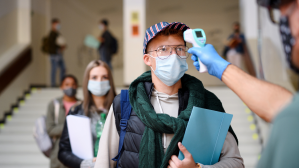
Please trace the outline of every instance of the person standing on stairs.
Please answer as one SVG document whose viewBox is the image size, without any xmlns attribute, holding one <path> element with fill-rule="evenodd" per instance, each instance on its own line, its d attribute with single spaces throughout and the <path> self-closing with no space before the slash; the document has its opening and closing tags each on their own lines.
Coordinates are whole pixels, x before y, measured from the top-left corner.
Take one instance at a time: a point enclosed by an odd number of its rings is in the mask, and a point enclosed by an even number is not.
<svg viewBox="0 0 299 168">
<path fill-rule="evenodd" d="M 107 64 L 111 70 L 113 70 L 111 62 L 113 54 L 113 42 L 114 38 L 108 29 L 108 24 L 109 24 L 108 20 L 104 19 L 100 21 L 99 25 L 99 29 L 103 31 L 102 32 L 101 36 L 98 37 L 98 41 L 99 40 L 101 44 L 98 50 L 99 50 L 100 60 L 101 60 Z"/>
<path fill-rule="evenodd" d="M 53 18 L 51 24 L 51 30 L 49 36 L 49 49 L 51 68 L 51 87 L 55 87 L 56 85 L 56 71 L 58 66 L 60 69 L 60 80 L 61 82 L 63 77 L 64 77 L 66 69 L 65 63 L 63 57 L 63 53 L 66 47 L 66 42 L 64 38 L 61 34 L 60 32 L 61 26 L 60 20 L 56 18 Z"/>
<path fill-rule="evenodd" d="M 60 88 L 64 93 L 63 97 L 57 98 L 50 102 L 48 106 L 47 114 L 46 119 L 46 126 L 47 132 L 50 137 L 53 141 L 53 148 L 51 152 L 50 159 L 50 168 L 65 168 L 65 167 L 58 159 L 58 154 L 60 137 L 62 132 L 64 123 L 69 110 L 75 103 L 79 101 L 80 100 L 76 98 L 76 92 L 78 85 L 76 77 L 72 75 L 67 75 L 62 78 Z"/>
<path fill-rule="evenodd" d="M 246 44 L 245 43 L 245 38 L 244 34 L 240 32 L 240 26 L 238 22 L 235 22 L 233 26 L 233 28 L 234 32 L 228 37 L 227 47 L 229 48 L 227 54 L 227 61 L 240 68 L 243 62 L 243 57 L 245 49 L 244 48 Z"/>
<path fill-rule="evenodd" d="M 271 132 L 268 141 L 257 166 L 259 168 L 282 168 L 280 167 L 292 168 L 299 167 L 299 161 L 298 163 L 299 153 L 299 91 L 294 95 L 289 91 L 282 87 L 265 81 L 260 80 L 246 73 L 234 65 L 233 65 L 221 58 L 211 44 L 208 44 L 202 48 L 193 47 L 188 52 L 193 54 L 192 59 L 196 68 L 199 69 L 199 64 L 198 59 L 207 66 L 209 74 L 217 77 L 225 83 L 231 90 L 235 92 L 250 109 L 264 120 L 273 124 Z M 290 67 L 293 71 L 299 74 L 299 0 L 257 0 L 258 4 L 265 7 L 269 10 L 269 14 L 272 13 L 272 9 L 280 10 L 281 15 L 279 23 L 280 34 L 282 38 L 282 42 L 286 57 Z M 274 20 L 273 15 L 269 15 L 273 23 L 278 23 Z"/>
<path fill-rule="evenodd" d="M 84 74 L 83 87 L 84 101 L 78 103 L 72 107 L 68 115 L 85 115 L 91 119 L 91 130 L 94 149 L 94 157 L 98 156 L 97 155 L 99 141 L 101 137 L 101 131 L 104 125 L 105 120 L 106 116 L 116 94 L 113 79 L 112 74 L 108 66 L 105 62 L 99 60 L 95 60 L 88 64 Z M 59 146 L 59 151 L 58 158 L 65 166 L 73 168 L 93 168 L 95 162 L 95 158 L 90 160 L 84 160 L 73 154 L 72 152 L 67 124 L 67 120 L 65 122 Z"/>
</svg>

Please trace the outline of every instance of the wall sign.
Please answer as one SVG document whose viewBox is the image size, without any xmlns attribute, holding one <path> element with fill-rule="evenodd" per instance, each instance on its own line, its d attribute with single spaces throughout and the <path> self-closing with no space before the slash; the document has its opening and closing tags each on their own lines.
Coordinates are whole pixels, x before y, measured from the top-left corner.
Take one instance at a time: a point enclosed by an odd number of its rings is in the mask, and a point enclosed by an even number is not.
<svg viewBox="0 0 299 168">
<path fill-rule="evenodd" d="M 139 34 L 139 12 L 135 11 L 134 10 L 131 14 L 131 28 L 132 36 L 139 36 L 140 32 Z"/>
</svg>

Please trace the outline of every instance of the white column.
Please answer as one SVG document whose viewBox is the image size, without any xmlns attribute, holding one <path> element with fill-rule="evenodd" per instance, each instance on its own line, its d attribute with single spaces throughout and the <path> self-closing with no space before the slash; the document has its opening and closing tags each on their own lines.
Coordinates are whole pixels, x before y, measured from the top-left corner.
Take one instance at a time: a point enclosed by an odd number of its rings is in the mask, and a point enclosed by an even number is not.
<svg viewBox="0 0 299 168">
<path fill-rule="evenodd" d="M 145 28 L 145 12 L 146 0 L 123 0 L 123 23 L 124 31 L 123 29 L 124 39 L 124 77 L 124 85 L 128 85 L 145 71 L 146 67 L 143 61 L 143 44 Z"/>
<path fill-rule="evenodd" d="M 18 15 L 18 31 L 18 42 L 20 43 L 24 43 L 29 44 L 31 41 L 31 0 L 19 0 L 17 1 Z"/>
<path fill-rule="evenodd" d="M 258 32 L 257 34 L 258 29 L 257 29 L 258 27 L 257 22 L 258 24 L 257 17 L 257 5 L 256 0 L 239 0 L 240 10 L 240 19 L 242 28 L 247 39 L 248 38 L 257 38 Z"/>
</svg>

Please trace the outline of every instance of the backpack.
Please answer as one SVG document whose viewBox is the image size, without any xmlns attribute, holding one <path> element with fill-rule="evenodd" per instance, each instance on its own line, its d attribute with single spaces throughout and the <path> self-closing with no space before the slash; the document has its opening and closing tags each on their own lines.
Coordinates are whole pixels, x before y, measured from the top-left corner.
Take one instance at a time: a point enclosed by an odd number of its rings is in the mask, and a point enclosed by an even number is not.
<svg viewBox="0 0 299 168">
<path fill-rule="evenodd" d="M 49 38 L 50 37 L 46 36 L 42 38 L 42 42 L 41 51 L 45 53 L 45 54 L 49 54 L 50 52 Z"/>
<path fill-rule="evenodd" d="M 53 139 L 51 139 L 47 132 L 46 127 L 46 116 L 41 116 L 36 120 L 35 125 L 33 129 L 33 135 L 39 148 L 43 153 L 45 156 L 49 158 L 53 147 Z M 54 108 L 55 120 L 55 124 L 58 124 L 58 117 L 60 105 L 58 101 L 58 100 L 55 99 L 53 102 L 54 104 L 55 110 Z"/>
<path fill-rule="evenodd" d="M 126 132 L 127 124 L 127 123 L 129 119 L 131 114 L 132 108 L 130 104 L 129 97 L 129 91 L 127 90 L 121 90 L 121 96 L 120 100 L 121 106 L 121 118 L 120 122 L 121 132 L 120 130 L 119 144 L 118 155 L 113 158 L 112 160 L 117 161 L 117 163 L 116 168 L 118 168 L 119 161 L 122 151 L 123 144 Z"/>
<path fill-rule="evenodd" d="M 111 35 L 112 39 L 111 44 L 111 48 L 112 54 L 116 54 L 118 50 L 118 42 L 116 38 L 112 36 Z"/>
</svg>

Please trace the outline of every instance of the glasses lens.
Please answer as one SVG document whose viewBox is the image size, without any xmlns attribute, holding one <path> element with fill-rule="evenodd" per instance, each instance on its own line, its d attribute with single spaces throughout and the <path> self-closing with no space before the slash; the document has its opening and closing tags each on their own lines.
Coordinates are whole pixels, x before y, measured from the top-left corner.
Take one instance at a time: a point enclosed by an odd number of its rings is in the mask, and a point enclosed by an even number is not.
<svg viewBox="0 0 299 168">
<path fill-rule="evenodd" d="M 176 46 L 178 47 L 170 46 L 162 46 L 157 48 L 157 55 L 159 59 L 167 59 L 171 54 L 175 54 L 173 51 L 172 53 L 173 49 L 179 57 L 182 59 L 186 59 L 188 58 L 190 54 L 187 52 L 189 48 L 185 46 Z"/>
<path fill-rule="evenodd" d="M 187 59 L 189 57 L 189 53 L 186 51 L 188 51 L 188 47 L 184 46 L 178 46 L 177 48 L 176 46 L 176 51 L 179 57 L 180 55 L 180 58 L 185 59 Z"/>
<path fill-rule="evenodd" d="M 161 46 L 157 48 L 157 55 L 159 59 L 166 59 L 171 55 L 171 51 L 173 49 L 169 46 Z"/>
<path fill-rule="evenodd" d="M 157 52 L 158 56 L 168 56 L 171 52 L 171 47 L 167 46 L 160 46 L 162 47 L 158 47 Z"/>
</svg>

